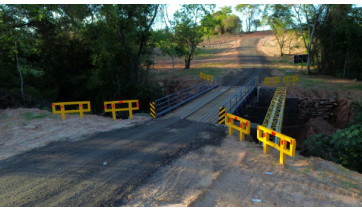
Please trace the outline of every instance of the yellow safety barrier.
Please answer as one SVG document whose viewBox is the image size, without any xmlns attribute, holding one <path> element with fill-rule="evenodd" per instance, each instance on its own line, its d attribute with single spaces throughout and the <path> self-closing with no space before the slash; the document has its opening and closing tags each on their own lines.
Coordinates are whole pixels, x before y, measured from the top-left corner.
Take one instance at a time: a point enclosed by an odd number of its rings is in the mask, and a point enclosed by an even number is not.
<svg viewBox="0 0 362 212">
<path fill-rule="evenodd" d="M 294 75 L 292 76 L 287 76 L 283 77 L 283 82 L 287 84 L 285 85 L 288 86 L 289 82 L 292 82 L 294 87 L 295 85 L 295 84 L 298 80 L 298 75 Z"/>
<path fill-rule="evenodd" d="M 292 157 L 295 156 L 296 143 L 296 139 L 287 136 L 275 131 L 260 125 L 258 125 L 257 128 L 257 137 L 259 141 L 263 142 L 263 147 L 264 153 L 268 153 L 269 147 L 270 146 L 275 148 L 279 150 L 280 152 L 280 164 L 284 164 L 286 159 L 286 155 L 288 155 Z M 279 141 L 280 139 L 280 143 L 275 143 L 269 139 L 271 135 L 278 138 Z M 289 143 L 289 150 L 287 147 L 287 143 Z"/>
<path fill-rule="evenodd" d="M 205 74 L 201 72 L 200 73 L 200 78 L 202 79 L 206 79 L 206 74 Z"/>
<path fill-rule="evenodd" d="M 213 83 L 214 80 L 214 76 L 208 75 L 207 74 L 206 80 L 207 80 L 211 83 Z"/>
<path fill-rule="evenodd" d="M 91 110 L 90 101 L 78 101 L 76 102 L 62 102 L 52 103 L 52 108 L 53 114 L 61 114 L 62 119 L 65 119 L 65 113 L 80 113 L 80 117 L 83 118 L 83 113 L 86 112 L 90 112 Z M 75 109 L 67 110 L 65 108 L 66 105 L 79 105 L 79 109 Z M 60 110 L 58 110 L 57 111 L 56 106 L 60 106 Z M 87 109 L 84 109 L 84 105 L 87 105 Z"/>
<path fill-rule="evenodd" d="M 139 101 L 137 100 L 123 100 L 121 101 L 108 101 L 104 102 L 104 106 L 105 112 L 112 112 L 112 116 L 115 121 L 116 119 L 116 112 L 121 111 L 129 111 L 129 116 L 131 120 L 133 118 L 133 114 L 132 111 L 135 110 L 139 110 Z M 128 104 L 128 107 L 126 108 L 116 108 L 117 103 L 118 104 Z M 132 107 L 132 103 L 136 103 L 136 107 Z M 109 110 L 107 105 L 111 105 L 111 110 L 110 108 Z"/>
<path fill-rule="evenodd" d="M 240 133 L 240 139 L 241 141 L 244 137 L 244 134 L 250 134 L 250 121 L 247 120 L 240 117 L 236 116 L 232 114 L 225 113 L 225 125 L 229 126 L 229 135 L 232 135 L 234 129 L 238 130 Z M 234 120 L 241 122 L 239 126 L 235 125 L 234 124 Z"/>
<path fill-rule="evenodd" d="M 207 75 L 201 72 L 200 73 L 200 78 L 208 81 L 211 83 L 213 83 L 214 79 L 214 76 L 210 75 Z"/>
<path fill-rule="evenodd" d="M 270 86 L 270 84 L 274 84 L 274 86 L 277 86 L 278 84 L 281 80 L 281 78 L 279 77 L 267 77 L 269 78 L 264 78 L 264 84 L 267 84 L 265 85 Z"/>
</svg>

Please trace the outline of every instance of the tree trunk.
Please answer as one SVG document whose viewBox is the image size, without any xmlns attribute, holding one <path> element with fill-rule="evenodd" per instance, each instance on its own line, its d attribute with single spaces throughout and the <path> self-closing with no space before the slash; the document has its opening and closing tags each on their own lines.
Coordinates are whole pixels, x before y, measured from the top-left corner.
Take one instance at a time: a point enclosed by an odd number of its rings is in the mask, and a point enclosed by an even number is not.
<svg viewBox="0 0 362 212">
<path fill-rule="evenodd" d="M 18 54 L 16 53 L 15 57 L 16 56 L 17 69 L 19 73 L 20 77 L 20 84 L 22 96 L 24 96 L 23 85 L 23 78 L 22 74 L 20 70 L 18 58 Z M 17 46 L 16 44 L 16 48 L 17 50 Z"/>
<path fill-rule="evenodd" d="M 172 59 L 173 71 L 175 71 L 174 64 L 174 56 L 172 55 L 171 57 Z"/>
<path fill-rule="evenodd" d="M 346 77 L 346 69 L 347 65 L 348 53 L 348 48 L 347 51 L 345 61 L 344 68 L 344 72 L 343 75 L 345 79 Z"/>
<path fill-rule="evenodd" d="M 308 50 L 307 65 L 307 75 L 309 75 L 310 69 L 311 59 L 310 57 L 311 53 L 310 55 L 311 52 L 309 48 Z"/>
<path fill-rule="evenodd" d="M 185 59 L 185 69 L 189 69 L 190 67 L 191 61 L 191 57 L 190 56 L 186 56 Z"/>
</svg>

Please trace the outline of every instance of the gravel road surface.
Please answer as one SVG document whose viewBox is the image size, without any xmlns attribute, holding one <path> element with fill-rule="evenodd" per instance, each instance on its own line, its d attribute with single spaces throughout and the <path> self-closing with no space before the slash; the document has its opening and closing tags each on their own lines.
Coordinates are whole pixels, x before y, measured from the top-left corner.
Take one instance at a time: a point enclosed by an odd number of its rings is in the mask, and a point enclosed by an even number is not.
<svg viewBox="0 0 362 212">
<path fill-rule="evenodd" d="M 173 160 L 180 156 L 207 144 L 219 144 L 225 135 L 224 130 L 214 125 L 183 120 L 172 119 L 148 121 L 134 127 L 116 130 L 97 134 L 90 138 L 74 142 L 70 141 L 57 142 L 2 161 L 0 161 L 0 206 L 119 206 L 123 204 L 123 197 L 145 181 L 158 169 L 168 164 Z"/>
</svg>

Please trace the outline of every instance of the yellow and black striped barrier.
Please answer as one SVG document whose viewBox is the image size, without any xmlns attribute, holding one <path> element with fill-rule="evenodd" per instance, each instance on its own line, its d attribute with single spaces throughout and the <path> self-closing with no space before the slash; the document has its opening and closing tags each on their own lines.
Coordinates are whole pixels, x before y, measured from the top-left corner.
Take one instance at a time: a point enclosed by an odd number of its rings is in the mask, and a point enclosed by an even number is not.
<svg viewBox="0 0 362 212">
<path fill-rule="evenodd" d="M 154 118 L 156 118 L 156 113 L 155 110 L 156 112 L 155 106 L 155 102 L 151 102 L 150 105 L 150 115 Z"/>
<path fill-rule="evenodd" d="M 219 122 L 217 123 L 221 124 L 225 124 L 225 107 L 220 107 L 219 110 Z"/>
</svg>

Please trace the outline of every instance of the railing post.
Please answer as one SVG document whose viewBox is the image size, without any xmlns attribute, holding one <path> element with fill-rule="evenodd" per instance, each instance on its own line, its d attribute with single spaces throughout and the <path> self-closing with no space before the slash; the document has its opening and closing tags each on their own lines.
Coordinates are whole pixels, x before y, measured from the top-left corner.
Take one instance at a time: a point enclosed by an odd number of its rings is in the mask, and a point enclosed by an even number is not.
<svg viewBox="0 0 362 212">
<path fill-rule="evenodd" d="M 269 150 L 269 145 L 268 147 L 267 142 L 264 142 L 263 145 L 263 150 L 265 154 L 267 154 Z M 265 132 L 264 131 L 264 135 L 265 139 L 263 140 L 269 141 L 269 134 Z"/>
<path fill-rule="evenodd" d="M 62 104 L 61 106 L 60 104 L 61 111 L 61 115 L 62 119 L 65 119 L 65 113 L 64 104 Z"/>
<path fill-rule="evenodd" d="M 83 109 L 82 104 L 79 104 L 79 106 L 80 118 L 83 118 Z"/>
<path fill-rule="evenodd" d="M 133 118 L 132 107 L 132 102 L 128 102 L 129 112 L 129 116 L 131 120 Z"/>
<path fill-rule="evenodd" d="M 116 116 L 115 105 L 116 104 L 112 103 L 112 114 L 113 120 L 116 120 Z"/>
</svg>

